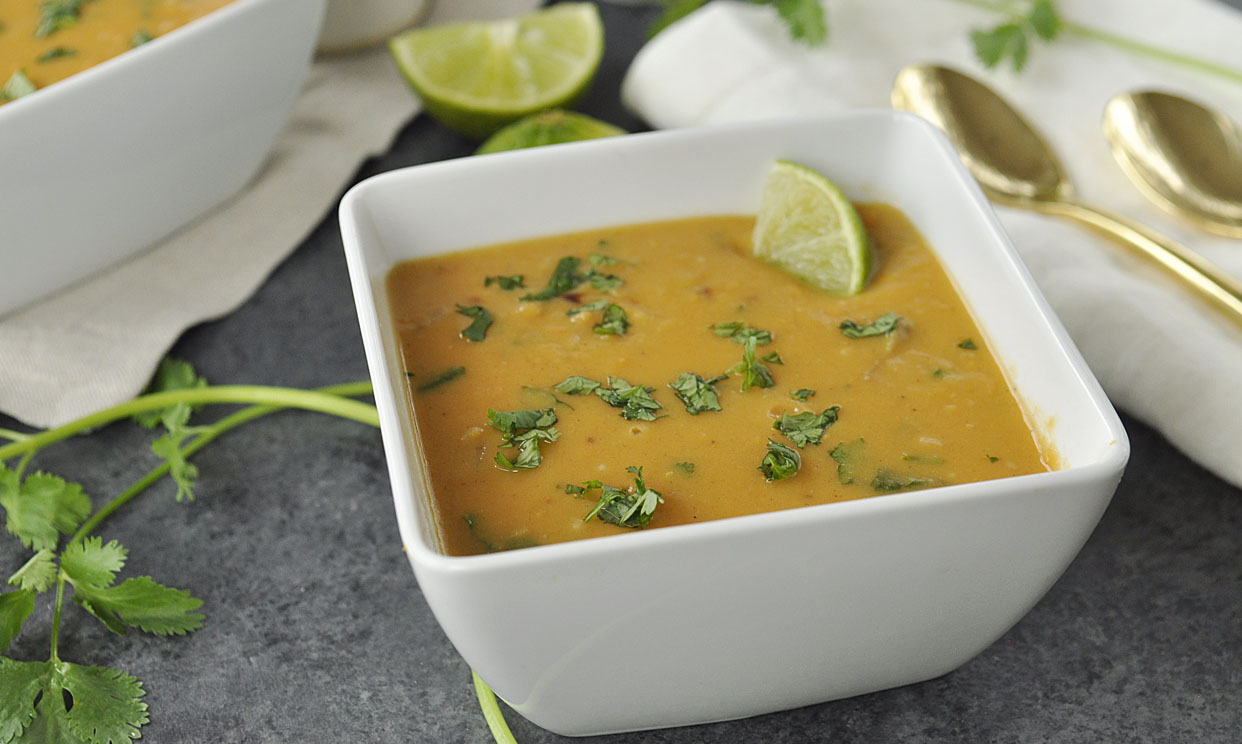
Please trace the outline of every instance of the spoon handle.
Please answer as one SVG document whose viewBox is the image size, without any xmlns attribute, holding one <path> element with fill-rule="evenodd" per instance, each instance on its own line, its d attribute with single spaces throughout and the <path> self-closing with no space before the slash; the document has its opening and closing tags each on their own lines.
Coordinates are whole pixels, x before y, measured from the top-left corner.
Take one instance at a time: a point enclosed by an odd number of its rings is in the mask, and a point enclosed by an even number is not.
<svg viewBox="0 0 1242 744">
<path fill-rule="evenodd" d="M 1152 230 L 1123 216 L 1094 207 L 1064 200 L 1043 202 L 1024 201 L 1016 204 L 1050 214 L 1069 217 L 1105 233 L 1116 240 L 1139 251 L 1172 273 L 1203 298 L 1212 303 L 1237 323 L 1242 324 L 1242 283 L 1237 280 L 1195 252 Z"/>
</svg>

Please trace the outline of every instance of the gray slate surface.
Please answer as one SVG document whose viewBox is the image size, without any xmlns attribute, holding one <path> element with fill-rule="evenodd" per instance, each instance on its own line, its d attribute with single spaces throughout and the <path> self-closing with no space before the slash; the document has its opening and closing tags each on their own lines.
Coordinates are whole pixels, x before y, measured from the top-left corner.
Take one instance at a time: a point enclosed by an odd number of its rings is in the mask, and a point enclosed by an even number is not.
<svg viewBox="0 0 1242 744">
<path fill-rule="evenodd" d="M 106 524 L 101 534 L 131 548 L 128 575 L 146 573 L 205 599 L 206 626 L 185 638 L 115 637 L 75 607 L 66 612 L 61 653 L 65 660 L 122 667 L 145 682 L 152 715 L 143 742 L 482 742 L 490 740 L 470 685 L 469 671 L 438 629 L 401 552 L 377 430 L 312 414 L 285 413 L 262 420 L 220 440 L 196 458 L 202 474 L 195 504 L 173 504 L 171 485 L 162 483 Z M 1239 742 L 1242 734 L 1242 493 L 1196 467 L 1150 429 L 1127 418 L 1133 446 L 1132 464 L 1101 524 L 1066 574 L 1024 620 L 978 658 L 942 678 L 894 690 L 737 722 L 580 740 L 624 744 L 740 742 Z M 334 212 L 246 305 L 229 317 L 190 330 L 174 350 L 213 381 L 315 387 L 367 377 Z M 80 480 L 97 500 L 119 492 L 154 462 L 147 450 L 149 435 L 122 424 L 47 451 L 36 466 Z M 603 71 L 583 110 L 632 130 L 643 128 L 616 102 L 620 77 L 639 44 L 650 12 L 604 5 L 609 44 Z M 392 168 L 465 155 L 472 146 L 421 117 L 405 130 L 390 153 L 360 169 L 358 179 Z M 32 621 L 11 652 L 18 659 L 47 657 L 47 612 Z M 537 728 L 510 712 L 509 721 L 522 744 L 568 741 Z M 5 575 L 25 559 L 13 539 L 0 540 L 0 568 Z"/>
</svg>

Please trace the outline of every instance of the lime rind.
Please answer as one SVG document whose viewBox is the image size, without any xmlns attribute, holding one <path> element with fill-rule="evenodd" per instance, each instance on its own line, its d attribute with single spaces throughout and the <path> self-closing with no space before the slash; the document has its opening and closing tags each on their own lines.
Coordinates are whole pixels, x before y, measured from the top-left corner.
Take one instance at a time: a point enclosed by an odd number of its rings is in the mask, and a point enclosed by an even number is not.
<svg viewBox="0 0 1242 744">
<path fill-rule="evenodd" d="M 865 288 L 875 270 L 875 257 L 870 237 L 855 207 L 837 185 L 814 170 L 788 160 L 777 160 L 771 167 L 765 182 L 754 233 L 753 248 L 755 255 L 776 265 L 820 289 L 833 294 L 847 296 L 857 294 Z"/>
<path fill-rule="evenodd" d="M 587 90 L 597 71 L 603 53 L 603 26 L 594 3 L 564 3 L 513 18 L 486 22 L 469 22 L 414 29 L 389 40 L 389 49 L 400 71 L 419 97 L 428 113 L 451 129 L 480 140 L 507 124 L 542 109 L 570 107 Z"/>
<path fill-rule="evenodd" d="M 627 134 L 625 130 L 581 113 L 566 111 L 562 109 L 549 109 L 525 117 L 507 125 L 493 134 L 476 150 L 476 154 L 483 154 Z"/>
</svg>

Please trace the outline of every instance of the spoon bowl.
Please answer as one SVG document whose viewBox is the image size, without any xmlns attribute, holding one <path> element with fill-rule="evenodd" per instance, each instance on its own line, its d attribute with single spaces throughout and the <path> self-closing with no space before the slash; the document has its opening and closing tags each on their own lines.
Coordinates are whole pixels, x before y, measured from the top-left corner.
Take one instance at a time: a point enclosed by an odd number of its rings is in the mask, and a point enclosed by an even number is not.
<svg viewBox="0 0 1242 744">
<path fill-rule="evenodd" d="M 1001 205 L 1019 207 L 1074 220 L 1105 234 L 1151 260 L 1169 272 L 1235 322 L 1242 325 L 1242 284 L 1191 250 L 1127 218 L 1078 201 L 1056 155 L 1036 130 L 1000 96 L 977 80 L 950 68 L 934 65 L 911 65 L 899 71 L 890 96 L 894 107 L 916 113 L 942 129 L 988 197 Z"/>
<path fill-rule="evenodd" d="M 1117 95 L 1106 105 L 1103 128 L 1115 158 L 1129 178 L 1158 205 L 1171 213 L 1188 219 L 1205 230 L 1230 237 L 1242 238 L 1242 130 L 1229 118 L 1194 101 L 1165 92 L 1141 91 Z"/>
</svg>

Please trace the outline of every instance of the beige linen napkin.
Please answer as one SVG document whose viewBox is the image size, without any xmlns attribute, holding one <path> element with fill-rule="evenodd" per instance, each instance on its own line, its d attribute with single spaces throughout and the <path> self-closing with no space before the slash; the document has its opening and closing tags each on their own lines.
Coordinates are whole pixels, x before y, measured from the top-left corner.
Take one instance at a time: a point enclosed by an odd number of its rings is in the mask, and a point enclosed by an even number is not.
<svg viewBox="0 0 1242 744">
<path fill-rule="evenodd" d="M 231 200 L 150 249 L 96 277 L 0 319 L 0 411 L 32 426 L 50 427 L 133 397 L 144 388 L 159 360 L 187 327 L 229 313 L 247 299 L 334 205 L 361 162 L 385 151 L 403 125 L 418 112 L 418 103 L 383 47 L 350 54 L 321 57 L 313 65 L 287 124 L 258 175 Z M 428 24 L 472 18 L 508 16 L 535 8 L 539 0 L 443 0 L 434 6 Z"/>
<path fill-rule="evenodd" d="M 1116 92 L 1155 87 L 1211 102 L 1242 123 L 1242 84 L 1123 52 L 1098 42 L 1067 34 L 1051 45 L 1034 43 L 1025 71 L 986 71 L 974 57 L 967 32 L 1000 24 L 1004 17 L 960 0 L 826 0 L 831 32 L 827 45 L 811 49 L 792 41 L 770 8 L 729 0 L 716 0 L 660 34 L 639 53 L 622 84 L 625 104 L 656 127 L 674 127 L 864 107 L 888 107 L 890 85 L 902 65 L 937 61 L 976 75 L 998 89 L 1032 120 L 1057 150 L 1084 200 L 1138 219 L 1188 245 L 1242 279 L 1242 241 L 1210 237 L 1147 204 L 1114 163 L 1099 128 L 1104 104 Z M 1242 332 L 1143 261 L 1081 227 L 1017 210 L 997 209 L 1001 219 L 1036 280 L 1115 404 L 1156 428 L 1193 459 L 1237 486 L 1242 482 Z M 1242 69 L 1242 14 L 1212 0 L 1059 0 L 1063 18 Z"/>
</svg>

